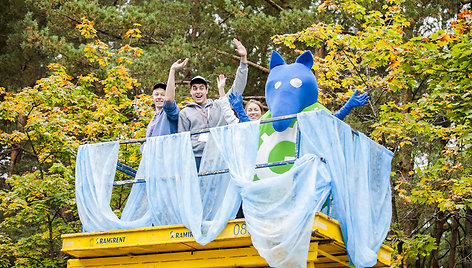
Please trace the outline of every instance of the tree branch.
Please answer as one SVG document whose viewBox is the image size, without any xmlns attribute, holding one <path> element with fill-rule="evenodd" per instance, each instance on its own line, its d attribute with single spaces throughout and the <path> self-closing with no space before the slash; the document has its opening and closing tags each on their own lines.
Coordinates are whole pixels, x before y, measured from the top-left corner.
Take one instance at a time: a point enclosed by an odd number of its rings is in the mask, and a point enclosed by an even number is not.
<svg viewBox="0 0 472 268">
<path fill-rule="evenodd" d="M 286 10 L 283 9 L 283 8 L 273 1 L 271 0 L 265 0 L 265 1 L 275 8 L 279 11 L 281 12 Z"/>
<path fill-rule="evenodd" d="M 121 36 L 115 35 L 105 30 L 100 29 L 95 27 L 96 31 L 98 32 L 114 38 L 120 40 L 124 39 Z M 56 13 L 78 24 L 81 24 L 82 22 L 78 20 L 60 12 L 55 10 Z"/>
<path fill-rule="evenodd" d="M 424 227 L 427 225 L 431 225 L 429 224 L 431 220 L 436 219 L 437 219 L 438 213 L 441 211 L 436 211 L 434 215 L 432 216 L 427 220 L 420 226 L 416 227 L 409 235 L 410 236 L 412 236 L 418 232 Z"/>
<path fill-rule="evenodd" d="M 163 45 L 166 44 L 163 41 L 157 40 L 151 36 L 149 35 L 150 36 L 145 36 L 141 39 L 147 39 L 152 43 Z"/>
<path fill-rule="evenodd" d="M 248 60 L 248 65 L 249 65 L 258 69 L 266 73 L 270 73 L 270 70 L 253 62 L 249 61 Z M 158 40 L 149 35 L 147 37 L 143 37 L 142 40 L 146 40 L 146 39 L 151 43 L 162 45 L 166 44 L 162 41 Z M 99 29 L 100 28 L 95 28 L 98 32 L 112 37 L 116 39 L 121 40 L 122 38 L 121 36 L 115 35 L 105 30 Z M 227 52 L 216 49 L 214 49 L 218 54 L 222 54 L 223 55 L 228 56 L 239 61 L 240 57 L 227 53 Z M 82 23 L 80 21 L 69 16 L 56 11 L 59 15 L 63 16 L 72 21 L 78 24 Z M 271 0 L 267 0 L 265 1 L 269 1 L 273 2 Z"/>
<path fill-rule="evenodd" d="M 258 69 L 266 73 L 270 73 L 270 70 L 253 62 L 249 61 L 248 60 L 248 65 L 249 65 Z M 158 40 L 149 35 L 148 37 L 143 37 L 142 40 L 146 40 L 146 39 L 151 43 L 163 45 L 166 44 L 162 41 Z M 109 33 L 108 31 L 97 28 L 95 28 L 98 32 L 112 37 L 121 41 L 122 37 Z M 213 49 L 219 54 L 224 55 L 232 58 L 239 61 L 240 57 L 227 53 L 227 52 L 216 49 Z M 82 23 L 80 21 L 69 16 L 56 11 L 59 15 L 63 16 L 70 20 L 78 24 Z M 265 1 L 269 1 L 273 2 L 271 0 L 267 0 Z"/>
<path fill-rule="evenodd" d="M 29 141 L 31 145 L 33 151 L 33 155 L 34 155 L 38 163 L 39 170 L 41 175 L 41 179 L 44 179 L 44 177 L 42 165 L 41 161 L 39 160 L 39 156 L 36 151 L 32 140 L 28 132 L 29 131 L 25 129 L 25 134 L 26 134 Z"/>
<path fill-rule="evenodd" d="M 428 79 L 429 79 L 430 75 L 431 74 L 426 74 L 423 79 L 418 86 L 412 93 L 412 100 L 414 100 L 416 96 L 416 95 L 420 90 L 421 88 Z"/>
<path fill-rule="evenodd" d="M 363 83 L 366 87 L 369 93 L 372 90 L 370 86 L 368 84 L 366 80 L 364 80 L 360 71 L 357 67 L 348 56 L 343 49 L 341 51 L 344 55 L 349 61 L 352 65 L 356 71 L 359 77 L 362 81 Z M 378 117 L 377 111 L 374 108 L 373 104 L 371 100 L 366 101 L 368 102 L 373 114 L 377 117 Z M 369 76 L 365 75 L 367 79 L 369 78 L 367 77 Z"/>
<path fill-rule="evenodd" d="M 233 59 L 240 61 L 240 57 L 233 55 L 227 52 L 216 49 L 214 49 L 217 53 L 225 56 L 230 57 Z M 269 73 L 270 71 L 270 70 L 253 62 L 249 61 L 248 60 L 248 65 L 249 65 L 258 69 L 266 73 Z"/>
</svg>

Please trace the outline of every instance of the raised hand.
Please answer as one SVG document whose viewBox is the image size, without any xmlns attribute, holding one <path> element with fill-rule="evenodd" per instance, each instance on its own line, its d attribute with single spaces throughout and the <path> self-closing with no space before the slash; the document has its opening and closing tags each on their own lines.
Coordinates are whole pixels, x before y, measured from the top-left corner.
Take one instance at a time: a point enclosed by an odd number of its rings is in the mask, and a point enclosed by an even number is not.
<svg viewBox="0 0 472 268">
<path fill-rule="evenodd" d="M 224 88 L 226 83 L 226 77 L 222 74 L 220 74 L 217 78 L 217 85 L 219 93 L 219 96 L 222 97 L 226 95 Z"/>
<path fill-rule="evenodd" d="M 351 96 L 345 106 L 348 106 L 352 108 L 355 107 L 362 106 L 366 103 L 369 98 L 368 93 L 364 93 L 360 95 L 356 95 L 358 94 L 358 90 L 356 90 Z"/>
<path fill-rule="evenodd" d="M 358 90 L 356 90 L 352 95 L 346 104 L 337 112 L 333 114 L 335 116 L 341 120 L 343 120 L 350 112 L 354 107 L 362 106 L 366 103 L 369 98 L 368 94 L 366 93 L 360 95 L 356 95 L 358 94 Z"/>
<path fill-rule="evenodd" d="M 224 88 L 224 87 L 226 83 L 226 76 L 225 78 L 224 74 L 220 74 L 217 79 L 217 83 L 218 89 L 223 88 Z"/>
<path fill-rule="evenodd" d="M 188 58 L 187 58 L 183 61 L 181 61 L 181 59 L 178 60 L 172 64 L 171 69 L 173 70 L 177 70 L 182 68 L 185 67 L 188 61 Z"/>
<path fill-rule="evenodd" d="M 250 121 L 250 120 L 245 111 L 243 107 L 243 100 L 242 95 L 235 91 L 236 92 L 232 92 L 228 95 L 228 99 L 231 105 L 234 109 L 238 115 L 240 122 L 246 122 Z"/>
<path fill-rule="evenodd" d="M 232 107 L 236 109 L 240 107 L 242 108 L 243 106 L 243 102 L 242 95 L 241 95 L 237 92 L 233 92 L 228 95 L 228 97 L 229 101 L 232 106 Z"/>
<path fill-rule="evenodd" d="M 170 69 L 167 83 L 167 87 L 165 95 L 165 102 L 169 103 L 175 100 L 175 71 L 184 67 L 185 67 L 188 61 L 188 57 L 183 61 L 181 61 L 181 59 L 178 60 L 172 64 Z"/>
<path fill-rule="evenodd" d="M 241 56 L 241 61 L 246 62 L 247 60 L 247 51 L 246 49 L 238 39 L 234 38 L 233 41 L 236 47 L 235 51 Z"/>
</svg>

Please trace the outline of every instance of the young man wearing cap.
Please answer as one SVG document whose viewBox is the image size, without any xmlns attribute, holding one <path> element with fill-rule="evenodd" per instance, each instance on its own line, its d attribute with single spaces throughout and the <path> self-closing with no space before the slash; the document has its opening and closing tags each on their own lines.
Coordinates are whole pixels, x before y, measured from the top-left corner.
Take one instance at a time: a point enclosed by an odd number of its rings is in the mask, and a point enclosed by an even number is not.
<svg viewBox="0 0 472 268">
<path fill-rule="evenodd" d="M 148 125 L 146 133 L 146 138 L 151 137 L 170 134 L 177 133 L 178 127 L 179 109 L 175 102 L 175 71 L 186 66 L 188 58 L 183 61 L 179 60 L 173 63 L 170 69 L 167 84 L 159 83 L 154 86 L 151 98 L 155 106 L 155 114 Z"/>
<path fill-rule="evenodd" d="M 227 122 L 230 120 L 225 112 L 229 106 L 229 103 L 225 96 L 214 101 L 211 99 L 207 99 L 208 87 L 206 79 L 201 76 L 197 76 L 191 79 L 190 86 L 190 94 L 194 102 L 190 103 L 180 112 L 178 124 L 178 132 L 193 131 L 208 128 L 226 125 L 233 122 Z M 246 86 L 248 69 L 247 56 L 247 51 L 240 41 L 233 39 L 233 41 L 236 46 L 236 52 L 241 56 L 240 65 L 237 70 L 235 79 L 231 88 L 227 94 L 234 91 L 242 94 Z M 199 166 L 204 147 L 208 137 L 208 133 L 204 133 L 191 136 L 193 149 L 197 163 L 197 170 Z"/>
</svg>

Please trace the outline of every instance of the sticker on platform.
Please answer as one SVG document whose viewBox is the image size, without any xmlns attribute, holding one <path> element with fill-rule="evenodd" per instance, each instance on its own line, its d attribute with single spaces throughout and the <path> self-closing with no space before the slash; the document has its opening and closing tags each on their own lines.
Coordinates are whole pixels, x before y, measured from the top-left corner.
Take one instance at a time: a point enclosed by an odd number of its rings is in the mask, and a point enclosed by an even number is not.
<svg viewBox="0 0 472 268">
<path fill-rule="evenodd" d="M 74 245 L 74 241 L 65 241 L 63 244 L 64 247 L 73 247 Z"/>
<path fill-rule="evenodd" d="M 327 226 L 326 224 L 319 221 L 316 221 L 315 224 L 315 226 L 317 226 L 322 229 L 326 231 L 327 230 Z"/>
<path fill-rule="evenodd" d="M 126 241 L 126 237 L 122 236 L 124 237 L 115 237 L 101 238 L 97 238 L 95 239 L 95 243 L 96 245 L 111 244 L 124 243 Z"/>
<path fill-rule="evenodd" d="M 380 257 L 386 260 L 390 260 L 390 255 L 383 252 L 380 252 Z"/>
<path fill-rule="evenodd" d="M 170 234 L 170 239 L 187 238 L 193 237 L 192 233 L 190 231 L 182 232 L 177 232 L 171 231 Z"/>
</svg>

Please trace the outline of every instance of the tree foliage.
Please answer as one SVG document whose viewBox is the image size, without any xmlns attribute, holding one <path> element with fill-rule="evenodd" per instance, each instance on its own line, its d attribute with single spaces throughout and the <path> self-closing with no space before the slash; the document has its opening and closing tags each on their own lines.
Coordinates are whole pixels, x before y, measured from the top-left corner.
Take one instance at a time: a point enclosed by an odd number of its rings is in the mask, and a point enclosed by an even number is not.
<svg viewBox="0 0 472 268">
<path fill-rule="evenodd" d="M 83 37 L 90 41 L 81 49 L 84 57 L 100 68 L 102 74 L 88 73 L 73 79 L 62 65 L 52 63 L 48 67 L 51 73 L 48 77 L 40 79 L 33 87 L 26 87 L 16 94 L 4 91 L 4 100 L 0 105 L 0 115 L 3 120 L 19 122 L 20 128 L 14 131 L 0 133 L 1 142 L 27 153 L 35 162 L 34 167 L 29 171 L 6 178 L 11 189 L 0 191 L 1 238 L 5 244 L 0 249 L 0 264 L 7 266 L 15 265 L 36 267 L 43 266 L 63 266 L 65 259 L 60 253 L 61 243 L 60 234 L 75 232 L 80 230 L 74 196 L 74 173 L 75 157 L 78 145 L 93 142 L 131 138 L 145 131 L 146 118 L 152 113 L 149 96 L 142 95 L 130 100 L 126 93 L 139 84 L 129 74 L 129 66 L 143 53 L 140 48 L 127 45 L 114 50 L 97 38 L 92 22 L 84 18 L 77 27 Z M 138 28 L 133 28 L 126 33 L 125 39 L 131 40 L 140 37 Z M 136 149 L 124 152 L 131 159 L 138 159 Z"/>
<path fill-rule="evenodd" d="M 216 76 L 222 72 L 231 79 L 239 61 L 231 44 L 232 37 L 239 38 L 248 49 L 250 65 L 248 85 L 244 95 L 263 95 L 270 52 L 275 48 L 291 63 L 303 50 L 310 49 L 315 56 L 314 70 L 320 87 L 320 101 L 335 112 L 354 91 L 368 92 L 371 98 L 367 106 L 354 110 L 348 118 L 350 124 L 395 152 L 392 168 L 392 185 L 394 201 L 394 222 L 388 239 L 395 251 L 394 266 L 438 267 L 459 265 L 471 267 L 472 222 L 471 195 L 471 132 L 472 102 L 470 94 L 472 73 L 471 13 L 468 1 L 336 0 L 315 1 L 255 0 L 145 1 L 76 0 L 12 0 L 0 2 L 0 56 L 0 101 L 0 163 L 0 262 L 0 267 L 21 266 L 42 267 L 65 266 L 65 257 L 60 252 L 60 234 L 79 231 L 80 226 L 74 202 L 73 170 L 77 147 L 84 143 L 144 137 L 146 125 L 152 113 L 148 89 L 158 81 L 166 82 L 169 65 L 177 59 L 190 58 L 187 69 L 177 75 L 177 100 L 183 103 L 188 95 L 187 82 L 198 73 L 209 79 L 211 87 L 215 87 Z M 138 148 L 130 145 L 120 151 L 120 159 L 135 168 L 139 160 Z M 118 214 L 128 192 L 126 187 L 114 189 L 112 207 Z"/>
<path fill-rule="evenodd" d="M 317 58 L 316 70 L 323 93 L 321 101 L 328 105 L 339 105 L 355 90 L 366 91 L 371 97 L 368 113 L 363 112 L 353 119 L 361 122 L 358 127 L 395 152 L 392 181 L 395 191 L 394 230 L 392 235 L 397 251 L 396 264 L 415 263 L 417 267 L 436 267 L 458 263 L 470 265 L 471 217 L 472 197 L 471 158 L 471 125 L 472 105 L 470 96 L 472 81 L 471 38 L 472 10 L 466 9 L 459 13 L 448 29 L 436 31 L 427 37 L 420 36 L 408 37 L 405 31 L 411 25 L 405 18 L 403 1 L 389 1 L 379 10 L 367 10 L 357 1 L 325 1 L 320 10 L 342 10 L 356 19 L 358 27 L 350 29 L 339 23 L 319 23 L 297 33 L 276 36 L 275 41 L 284 44 L 298 52 L 299 45 L 323 49 L 325 53 Z"/>
</svg>

